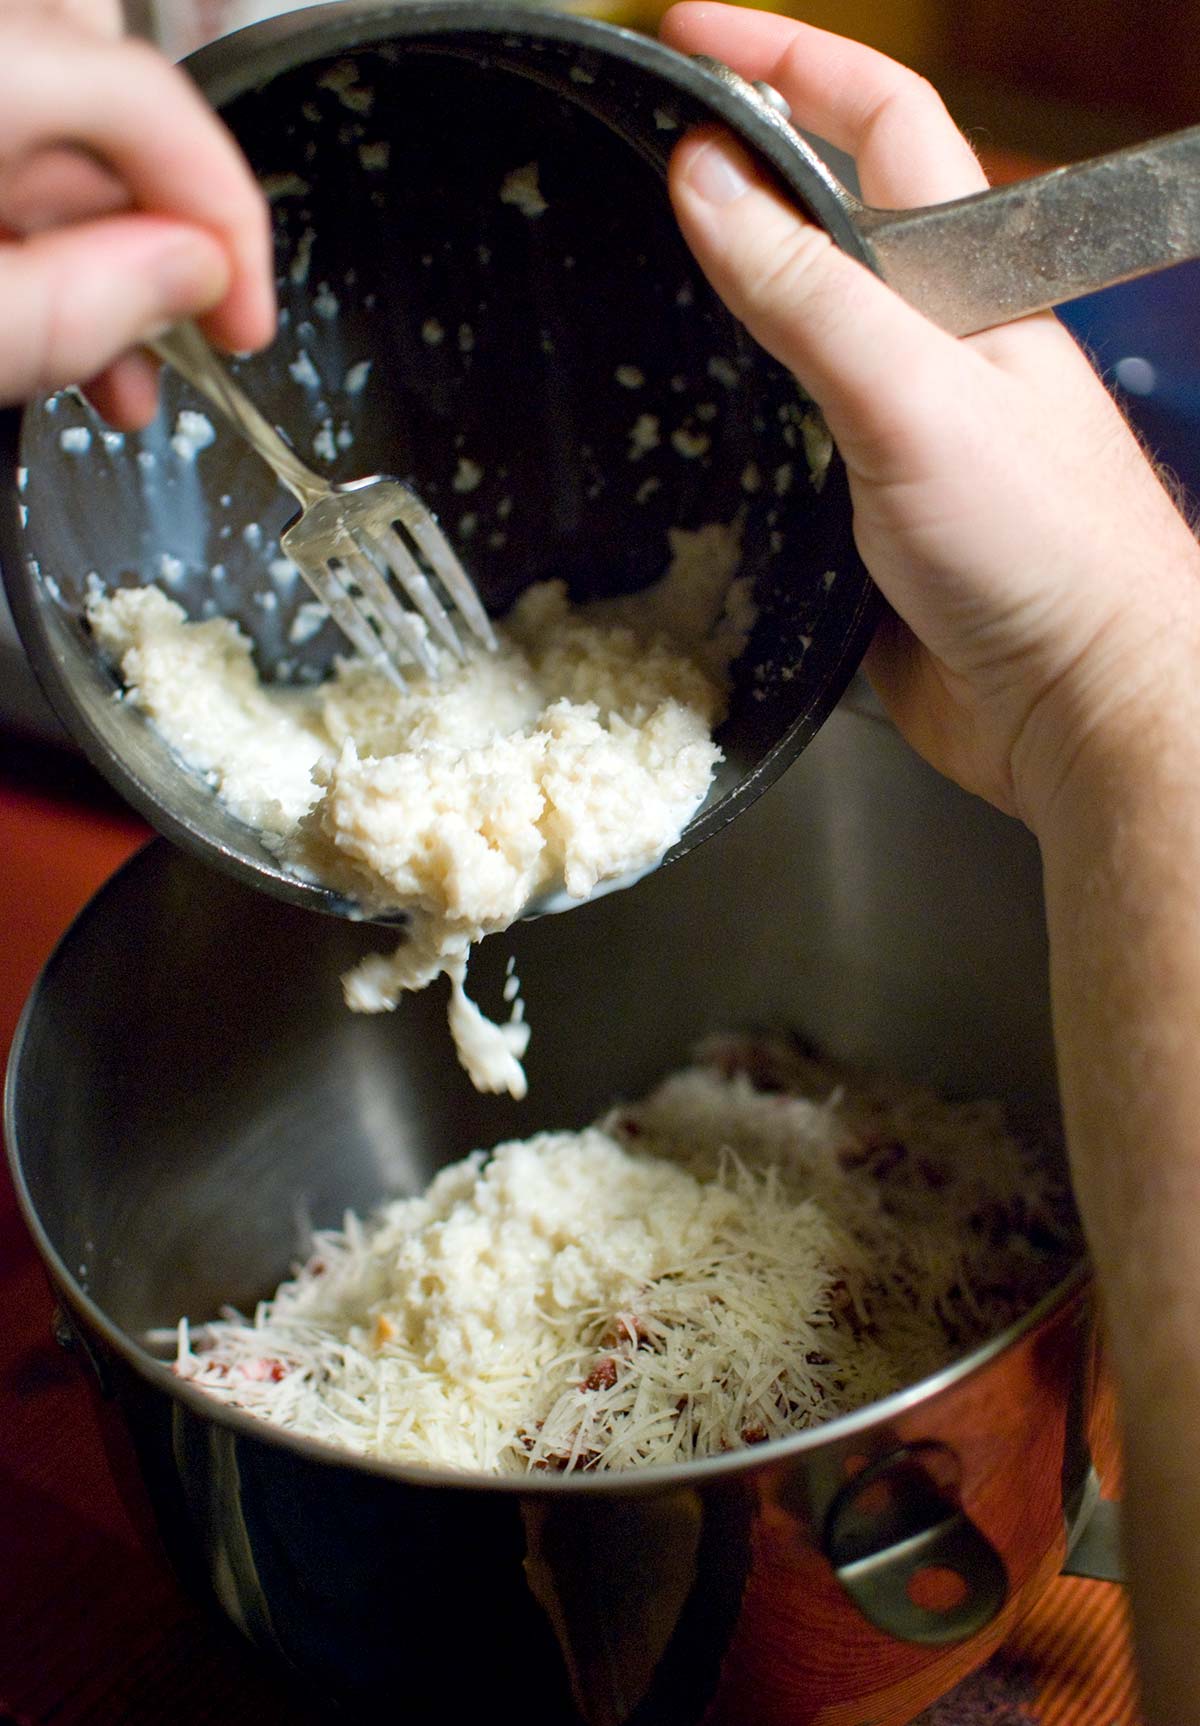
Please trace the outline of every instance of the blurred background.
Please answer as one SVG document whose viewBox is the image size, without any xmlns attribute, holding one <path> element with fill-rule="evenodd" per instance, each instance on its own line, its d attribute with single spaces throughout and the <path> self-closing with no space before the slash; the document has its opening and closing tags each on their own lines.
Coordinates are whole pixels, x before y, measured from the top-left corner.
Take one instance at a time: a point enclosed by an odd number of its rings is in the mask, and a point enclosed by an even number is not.
<svg viewBox="0 0 1200 1726">
<path fill-rule="evenodd" d="M 789 0 L 775 9 L 871 44 L 923 73 L 939 88 L 995 180 L 1014 178 L 1200 122 L 1200 86 L 1194 45 L 1200 40 L 1200 0 L 1069 0 L 1048 7 L 1037 0 L 808 0 Z M 1064 310 L 1062 319 L 1087 346 L 1155 457 L 1180 484 L 1188 510 L 1200 511 L 1200 265 L 1190 265 L 1083 300 Z M 156 38 L 168 54 L 178 59 L 209 40 L 274 13 L 298 9 L 302 0 L 125 0 L 131 28 Z M 53 737 L 57 729 L 32 682 L 0 598 L 0 727 Z M 581 0 L 568 8 L 652 33 L 668 0 Z"/>
<path fill-rule="evenodd" d="M 1193 48 L 1200 35 L 1200 0 L 1147 0 L 1133 8 L 1124 0 L 1058 0 L 1052 8 L 1031 0 L 813 0 L 803 5 L 792 0 L 773 9 L 872 44 L 929 76 L 947 95 L 961 125 L 986 128 L 997 142 L 1057 159 L 1091 153 L 1200 120 L 1200 85 Z M 297 9 L 308 0 L 126 0 L 131 21 L 156 34 L 167 51 L 179 57 L 209 39 L 268 14 Z M 567 8 L 653 32 L 666 0 L 584 0 Z"/>
</svg>

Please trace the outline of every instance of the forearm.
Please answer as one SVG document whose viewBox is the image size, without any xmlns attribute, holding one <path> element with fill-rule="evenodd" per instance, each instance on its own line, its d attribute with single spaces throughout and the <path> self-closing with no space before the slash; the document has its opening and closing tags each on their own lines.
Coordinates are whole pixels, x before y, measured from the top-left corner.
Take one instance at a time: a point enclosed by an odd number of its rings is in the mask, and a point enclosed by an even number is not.
<svg viewBox="0 0 1200 1726">
<path fill-rule="evenodd" d="M 1040 316 L 957 342 L 925 320 L 805 222 L 744 149 L 708 130 L 676 147 L 669 182 L 682 230 L 717 291 L 760 343 L 788 366 L 823 410 L 850 477 L 858 547 L 893 610 L 871 651 L 870 674 L 903 734 L 941 771 L 1027 820 L 1043 844 L 1060 1068 L 1076 1186 L 1108 1316 L 1126 1423 L 1131 1574 L 1151 1726 L 1199 1726 L 1200 1711 L 1200 1427 L 1200 552 L 1092 371 L 1053 318 Z M 977 162 L 926 85 L 876 54 L 791 19 L 714 4 L 681 4 L 664 17 L 663 36 L 683 52 L 710 54 L 781 91 L 798 123 L 853 155 L 867 202 L 892 209 L 974 194 L 984 185 Z"/>
<path fill-rule="evenodd" d="M 1200 1719 L 1200 1386 L 1200 710 L 1195 657 L 1181 650 L 1177 674 L 1165 673 L 1157 702 L 1083 757 L 1041 828 L 1060 1080 L 1075 1183 L 1100 1287 L 1122 1411 L 1126 1464 L 1127 1552 L 1147 1722 L 1152 1726 L 1194 1726 Z"/>
</svg>

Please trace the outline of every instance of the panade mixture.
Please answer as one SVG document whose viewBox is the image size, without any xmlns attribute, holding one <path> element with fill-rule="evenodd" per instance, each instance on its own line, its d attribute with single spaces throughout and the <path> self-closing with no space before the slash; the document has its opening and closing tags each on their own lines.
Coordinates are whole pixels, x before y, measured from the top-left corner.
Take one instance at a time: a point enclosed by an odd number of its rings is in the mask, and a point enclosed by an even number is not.
<svg viewBox="0 0 1200 1726">
<path fill-rule="evenodd" d="M 730 665 L 744 647 L 754 616 L 747 582 L 739 577 L 737 528 L 718 524 L 671 534 L 671 566 L 655 585 L 626 598 L 572 608 L 561 583 L 547 581 L 527 590 L 500 627 L 498 652 L 474 648 L 463 666 L 446 655 L 437 681 L 411 667 L 403 690 L 360 659 L 337 660 L 333 676 L 315 689 L 263 684 L 250 640 L 228 619 L 193 622 L 161 589 L 140 586 L 96 593 L 87 609 L 90 627 L 136 702 L 187 766 L 206 777 L 227 807 L 259 832 L 285 864 L 358 900 L 367 913 L 403 908 L 409 924 L 396 952 L 367 959 L 343 980 L 348 1005 L 369 1012 L 393 1008 L 401 992 L 423 988 L 443 972 L 451 978 L 450 1024 L 461 1062 L 478 1089 L 524 1095 L 523 1057 L 529 1033 L 518 997 L 507 1024 L 485 1020 L 463 990 L 469 948 L 553 894 L 582 901 L 600 886 L 650 870 L 673 844 L 706 796 L 721 753 L 712 736 L 724 713 Z"/>
<path fill-rule="evenodd" d="M 790 1434 L 915 1384 L 1024 1314 L 1063 1277 L 1081 1249 L 1061 1161 L 1009 1129 L 999 1104 L 945 1102 L 927 1090 L 834 1070 L 785 1039 L 721 1037 L 701 1051 L 697 1064 L 581 1132 L 550 1132 L 445 1166 L 422 1195 L 398 1198 L 365 1223 L 350 1215 L 341 1230 L 315 1235 L 308 1259 L 249 1320 L 233 1313 L 203 1326 L 180 1325 L 175 1371 L 208 1392 L 277 1426 L 383 1460 L 491 1474 L 609 1470 L 699 1458 Z"/>
</svg>

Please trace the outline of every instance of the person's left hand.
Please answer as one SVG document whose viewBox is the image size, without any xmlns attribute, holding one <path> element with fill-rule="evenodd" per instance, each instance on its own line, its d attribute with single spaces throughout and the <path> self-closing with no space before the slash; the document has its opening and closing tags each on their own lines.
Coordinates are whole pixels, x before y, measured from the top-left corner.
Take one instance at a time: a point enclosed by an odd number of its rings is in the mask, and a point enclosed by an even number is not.
<svg viewBox="0 0 1200 1726">
<path fill-rule="evenodd" d="M 84 385 L 96 408 L 112 423 L 129 428 L 147 424 L 157 409 L 157 369 L 138 344 L 183 317 L 198 317 L 212 341 L 235 352 L 261 347 L 275 332 L 275 306 L 269 214 L 265 200 L 233 139 L 185 75 L 147 44 L 123 38 L 117 0 L 0 0 L 0 288 L 7 312 L 0 334 L 0 402 L 14 403 L 72 383 Z"/>
</svg>

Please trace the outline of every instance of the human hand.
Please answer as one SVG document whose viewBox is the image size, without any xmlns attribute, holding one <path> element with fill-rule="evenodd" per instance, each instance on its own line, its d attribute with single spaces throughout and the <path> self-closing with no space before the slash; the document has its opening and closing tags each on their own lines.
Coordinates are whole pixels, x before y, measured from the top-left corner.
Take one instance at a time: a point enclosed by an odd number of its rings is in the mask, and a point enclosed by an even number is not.
<svg viewBox="0 0 1200 1726">
<path fill-rule="evenodd" d="M 23 13 L 36 18 L 49 18 L 74 24 L 104 38 L 115 39 L 124 34 L 124 16 L 121 0 L 0 0 L 0 14 L 18 15 Z"/>
<path fill-rule="evenodd" d="M 256 349 L 270 339 L 276 325 L 270 229 L 266 203 L 232 138 L 184 74 L 144 43 L 120 39 L 120 7 L 112 0 L 0 0 L 0 289 L 7 313 L 0 329 L 0 402 L 11 403 L 72 383 L 85 385 L 96 408 L 113 423 L 130 429 L 148 423 L 157 408 L 157 369 L 137 344 L 183 317 L 198 317 L 212 341 L 230 350 Z"/>
<path fill-rule="evenodd" d="M 670 189 L 685 237 L 722 298 L 819 403 L 848 468 L 859 551 L 896 613 L 882 627 L 866 662 L 874 684 L 902 731 L 940 770 L 1040 829 L 1079 756 L 1142 718 L 1170 686 L 1193 685 L 1200 638 L 1200 551 L 1118 411 L 1071 338 L 1049 313 L 960 341 L 937 329 L 799 215 L 737 143 L 708 129 L 682 141 L 671 164 Z M 687 0 L 666 14 L 661 36 L 679 50 L 717 56 L 748 78 L 771 82 L 790 102 L 795 122 L 853 155 L 868 203 L 903 208 L 975 193 L 987 183 L 973 154 L 927 83 L 873 51 L 787 18 Z"/>
</svg>

